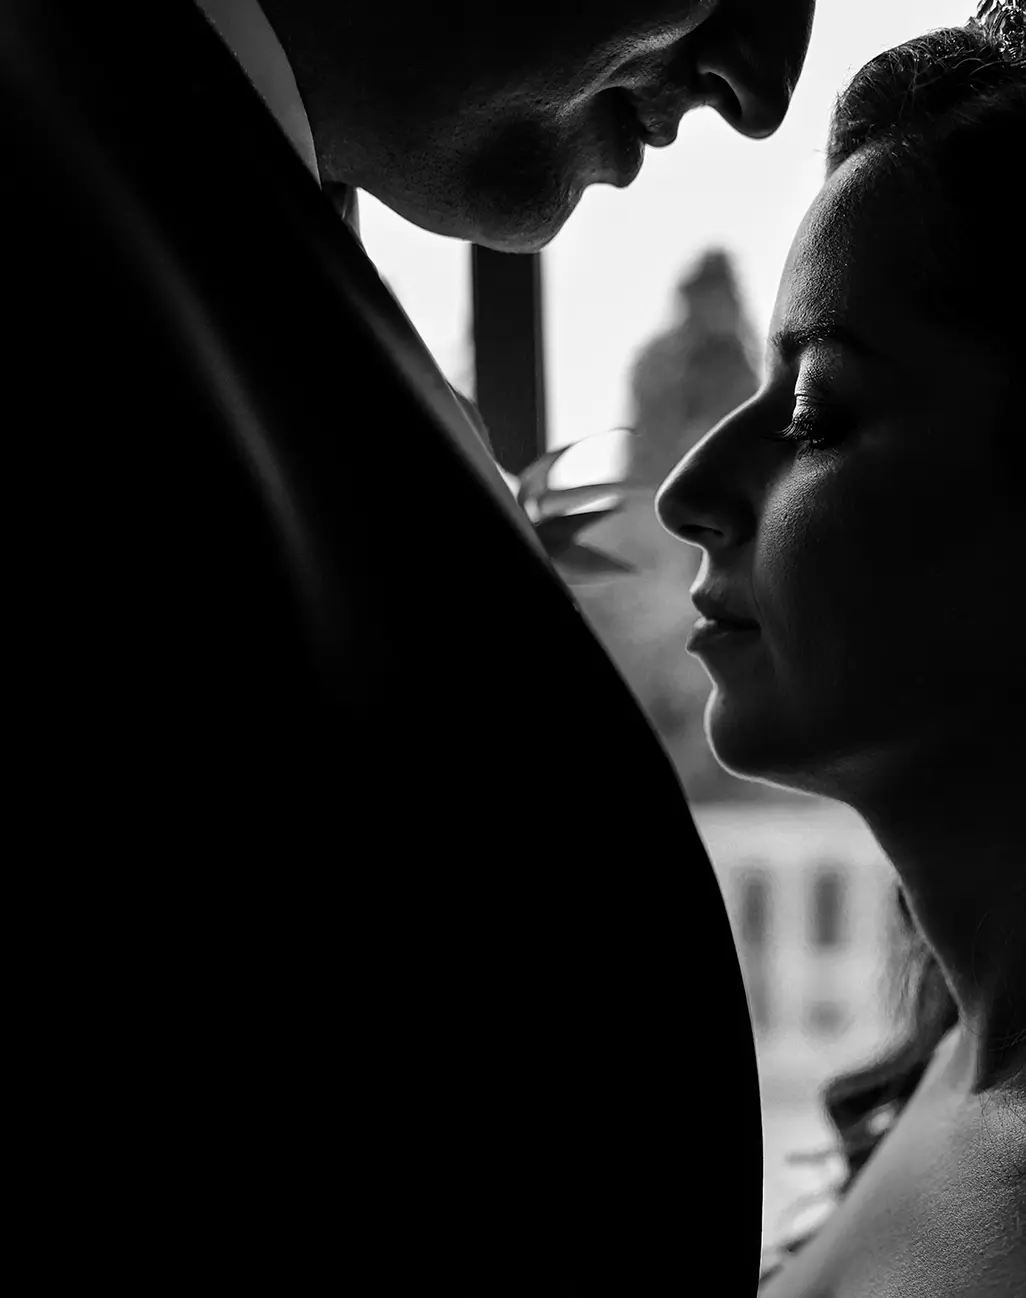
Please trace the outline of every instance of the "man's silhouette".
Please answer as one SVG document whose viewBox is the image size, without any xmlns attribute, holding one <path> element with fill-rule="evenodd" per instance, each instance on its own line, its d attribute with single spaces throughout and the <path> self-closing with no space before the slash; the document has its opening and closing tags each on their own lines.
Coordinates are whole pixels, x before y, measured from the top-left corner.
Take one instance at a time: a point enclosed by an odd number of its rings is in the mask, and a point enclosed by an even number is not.
<svg viewBox="0 0 1026 1298">
<path fill-rule="evenodd" d="M 740 131 L 764 136 L 781 121 L 807 45 L 811 0 L 627 0 L 523 6 L 285 0 L 130 5 L 1 0 L 4 401 L 11 503 L 26 513 L 10 627 L 18 664 L 11 681 L 28 720 L 12 734 L 19 793 L 45 860 L 39 983 L 61 1065 L 51 1070 L 61 1176 L 75 1185 L 91 1260 L 81 1276 L 139 1292 L 265 1288 L 272 1292 L 510 1294 L 743 1293 L 758 1271 L 761 1183 L 758 1093 L 746 1001 L 722 901 L 672 769 L 645 718 L 542 555 L 460 404 L 363 252 L 354 224 L 354 185 L 429 229 L 506 250 L 536 250 L 556 233 L 589 182 L 629 183 L 648 142 L 667 143 L 687 107 L 709 101 Z"/>
</svg>

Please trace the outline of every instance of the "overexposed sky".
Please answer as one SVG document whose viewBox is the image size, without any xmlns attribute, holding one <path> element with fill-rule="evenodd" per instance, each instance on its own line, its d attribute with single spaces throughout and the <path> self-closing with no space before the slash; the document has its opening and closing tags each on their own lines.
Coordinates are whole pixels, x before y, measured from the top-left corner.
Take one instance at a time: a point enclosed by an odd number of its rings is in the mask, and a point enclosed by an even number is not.
<svg viewBox="0 0 1026 1298">
<path fill-rule="evenodd" d="M 591 186 L 567 224 L 543 254 L 545 352 L 549 444 L 553 447 L 621 424 L 629 418 L 628 379 L 630 363 L 642 345 L 670 322 L 673 289 L 682 271 L 712 245 L 731 251 L 758 337 L 767 330 L 779 274 L 796 227 L 821 182 L 827 122 L 835 93 L 854 71 L 876 53 L 930 29 L 964 22 L 975 10 L 975 0 L 818 0 L 810 50 L 786 121 L 770 140 L 750 141 L 737 134 L 710 108 L 686 115 L 676 142 L 667 149 L 649 150 L 641 174 L 627 190 Z M 451 381 L 469 385 L 472 356 L 469 345 L 470 249 L 466 244 L 427 233 L 402 220 L 367 194 L 360 194 L 361 228 L 367 249 Z"/>
</svg>

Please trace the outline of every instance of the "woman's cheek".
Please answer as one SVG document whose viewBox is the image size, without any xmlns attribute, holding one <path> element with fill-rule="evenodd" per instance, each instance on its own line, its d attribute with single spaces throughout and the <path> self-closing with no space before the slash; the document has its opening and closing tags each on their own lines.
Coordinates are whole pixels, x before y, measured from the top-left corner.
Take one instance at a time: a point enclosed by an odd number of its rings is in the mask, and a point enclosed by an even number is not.
<svg viewBox="0 0 1026 1298">
<path fill-rule="evenodd" d="M 756 597 L 768 601 L 767 616 L 774 609 L 800 608 L 805 602 L 822 598 L 825 574 L 835 568 L 844 553 L 838 554 L 838 538 L 831 507 L 833 493 L 829 475 L 806 472 L 796 469 L 775 484 L 764 505 L 757 532 L 754 574 Z"/>
<path fill-rule="evenodd" d="M 799 462 L 788 476 L 777 483 L 765 504 L 757 534 L 753 574 L 755 601 L 772 640 L 804 658 L 819 653 L 835 641 L 849 647 L 865 633 L 885 591 L 889 556 L 879 508 L 844 470 L 843 462 L 824 459 L 805 468 Z"/>
</svg>

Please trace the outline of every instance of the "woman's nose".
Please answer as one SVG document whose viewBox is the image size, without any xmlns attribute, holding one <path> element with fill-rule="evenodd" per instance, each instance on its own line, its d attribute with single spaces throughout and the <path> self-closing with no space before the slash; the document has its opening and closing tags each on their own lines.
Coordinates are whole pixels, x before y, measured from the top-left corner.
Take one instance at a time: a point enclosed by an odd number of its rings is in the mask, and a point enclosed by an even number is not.
<svg viewBox="0 0 1026 1298">
<path fill-rule="evenodd" d="M 745 464 L 742 448 L 738 443 L 739 434 L 743 434 L 742 421 L 738 417 L 744 406 L 710 431 L 678 464 L 656 492 L 655 512 L 662 526 L 674 536 L 711 552 L 717 552 L 743 543 L 756 527 L 754 485 Z"/>
<path fill-rule="evenodd" d="M 692 489 L 692 476 L 687 459 L 675 469 L 658 490 L 655 501 L 656 515 L 662 526 L 673 535 L 691 544 L 708 549 L 714 549 L 725 541 L 725 528 L 721 516 L 712 506 L 710 500 Z"/>
</svg>

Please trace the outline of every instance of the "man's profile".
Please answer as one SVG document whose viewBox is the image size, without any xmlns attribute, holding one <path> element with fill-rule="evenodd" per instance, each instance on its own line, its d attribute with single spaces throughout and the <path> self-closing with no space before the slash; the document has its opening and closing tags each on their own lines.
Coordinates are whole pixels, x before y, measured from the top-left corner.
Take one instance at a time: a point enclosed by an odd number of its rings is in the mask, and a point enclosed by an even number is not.
<svg viewBox="0 0 1026 1298">
<path fill-rule="evenodd" d="M 717 1261 L 719 1292 L 737 1292 L 758 1270 L 761 1169 L 757 1074 L 745 996 L 724 906 L 671 765 L 637 704 L 529 535 L 446 382 L 347 225 L 355 186 L 430 229 L 511 251 L 541 248 L 568 217 L 587 182 L 627 180 L 640 159 L 639 132 L 666 143 L 685 107 L 709 100 L 739 129 L 761 136 L 779 124 L 805 54 L 812 0 L 569 4 L 361 4 L 298 0 L 86 6 L 67 0 L 1 0 L 0 64 L 4 294 L 13 333 L 4 354 L 4 417 L 19 453 L 18 495 L 31 520 L 23 564 L 29 596 L 16 610 L 19 689 L 32 715 L 14 740 L 22 783 L 62 874 L 53 909 L 69 921 L 48 952 L 53 1012 L 83 1004 L 67 1105 L 105 1187 L 91 1195 L 145 1268 L 137 1289 L 204 1282 L 300 1292 L 371 1270 L 370 1293 L 651 1293 L 679 1286 L 691 1251 L 730 1200 L 738 1241 Z M 696 1117 L 708 1054 L 718 1055 L 731 1147 Z M 685 1226 L 688 1178 L 701 1168 L 704 1195 Z"/>
<path fill-rule="evenodd" d="M 331 0 L 268 0 L 263 7 L 286 49 L 309 114 L 324 184 L 356 185 L 426 229 L 508 251 L 537 250 L 558 232 L 589 183 L 630 184 L 642 164 L 644 147 L 671 144 L 683 114 L 704 104 L 714 107 L 736 130 L 758 139 L 775 131 L 784 117 L 806 51 L 813 6 L 811 0 L 759 3 L 755 0 L 604 0 L 587 6 L 560 0 L 536 12 L 506 1 L 489 4 L 447 0 L 440 4 L 359 5 Z"/>
</svg>

